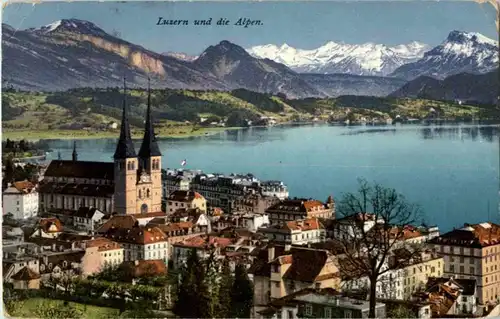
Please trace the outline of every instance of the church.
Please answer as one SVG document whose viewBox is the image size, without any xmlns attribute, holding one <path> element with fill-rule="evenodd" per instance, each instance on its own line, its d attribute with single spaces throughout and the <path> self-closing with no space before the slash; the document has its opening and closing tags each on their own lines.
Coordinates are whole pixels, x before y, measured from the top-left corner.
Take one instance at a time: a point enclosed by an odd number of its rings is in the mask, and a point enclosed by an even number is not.
<svg viewBox="0 0 500 319">
<path fill-rule="evenodd" d="M 106 213 L 116 213 L 121 215 L 154 213 L 161 212 L 162 193 L 161 170 L 161 163 L 162 155 L 156 140 L 151 113 L 151 92 L 148 88 L 148 97 L 144 136 L 138 154 L 135 149 L 132 141 L 128 117 L 128 110 L 125 87 L 124 92 L 122 118 L 119 138 L 116 147 L 112 162 L 79 161 L 75 142 L 73 151 L 72 160 L 53 160 L 47 168 L 39 187 L 40 212 L 61 211 L 75 211 L 82 207 L 94 207 Z"/>
</svg>

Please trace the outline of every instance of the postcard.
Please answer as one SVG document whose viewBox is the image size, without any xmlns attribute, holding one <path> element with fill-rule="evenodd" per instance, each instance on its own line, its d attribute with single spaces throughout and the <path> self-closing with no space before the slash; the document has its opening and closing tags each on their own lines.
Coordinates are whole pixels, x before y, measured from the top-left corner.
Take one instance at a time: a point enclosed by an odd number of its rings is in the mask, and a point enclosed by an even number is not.
<svg viewBox="0 0 500 319">
<path fill-rule="evenodd" d="M 500 315 L 499 125 L 500 121 L 498 4 L 494 2 L 414 1 L 359 1 L 79 2 L 9 3 L 2 13 L 2 207 L 4 311 L 14 317 L 160 317 L 309 318 L 491 316 Z"/>
</svg>

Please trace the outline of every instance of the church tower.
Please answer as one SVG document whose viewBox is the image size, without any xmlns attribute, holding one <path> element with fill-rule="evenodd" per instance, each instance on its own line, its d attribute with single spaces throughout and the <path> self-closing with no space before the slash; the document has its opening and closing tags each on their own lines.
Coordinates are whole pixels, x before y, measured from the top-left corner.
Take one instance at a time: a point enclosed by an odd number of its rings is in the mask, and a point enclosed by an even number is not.
<svg viewBox="0 0 500 319">
<path fill-rule="evenodd" d="M 114 178 L 115 182 L 114 199 L 114 211 L 121 215 L 138 213 L 136 210 L 137 176 L 138 162 L 131 136 L 128 118 L 128 114 L 126 96 L 126 90 L 125 77 L 124 79 L 124 92 L 122 117 L 120 135 L 114 156 Z"/>
<path fill-rule="evenodd" d="M 140 168 L 139 175 L 139 179 L 137 185 L 137 204 L 136 209 L 138 213 L 159 212 L 161 211 L 162 192 L 161 169 L 161 162 L 162 156 L 156 139 L 151 112 L 151 93 L 150 84 L 148 78 L 148 97 L 144 137 L 138 155 Z"/>
</svg>

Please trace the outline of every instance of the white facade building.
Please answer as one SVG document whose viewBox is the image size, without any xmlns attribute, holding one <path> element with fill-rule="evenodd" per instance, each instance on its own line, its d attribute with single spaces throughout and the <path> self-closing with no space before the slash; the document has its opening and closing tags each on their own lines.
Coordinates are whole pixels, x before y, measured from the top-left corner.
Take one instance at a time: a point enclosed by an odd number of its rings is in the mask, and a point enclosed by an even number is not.
<svg viewBox="0 0 500 319">
<path fill-rule="evenodd" d="M 39 208 L 39 197 L 35 185 L 27 181 L 18 181 L 20 182 L 15 182 L 9 185 L 3 193 L 3 206 L 4 214 L 12 214 L 14 219 L 26 219 L 37 216 Z"/>
</svg>

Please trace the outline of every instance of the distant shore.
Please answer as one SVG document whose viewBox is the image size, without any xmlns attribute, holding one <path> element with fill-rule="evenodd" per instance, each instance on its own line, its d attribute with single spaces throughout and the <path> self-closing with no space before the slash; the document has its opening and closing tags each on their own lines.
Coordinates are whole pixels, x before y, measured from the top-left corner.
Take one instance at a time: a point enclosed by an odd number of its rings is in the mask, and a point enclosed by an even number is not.
<svg viewBox="0 0 500 319">
<path fill-rule="evenodd" d="M 46 130 L 41 131 L 37 130 L 13 130 L 9 131 L 2 131 L 2 140 L 10 139 L 15 140 L 19 140 L 24 139 L 30 141 L 37 141 L 47 139 L 82 139 L 119 138 L 119 130 L 113 131 L 97 131 L 75 130 L 54 130 L 50 131 Z M 191 127 L 182 127 L 175 130 L 159 130 L 156 137 L 163 138 L 184 138 L 204 136 L 208 136 L 229 130 L 234 130 L 241 129 L 241 127 L 227 127 L 201 128 L 193 131 Z M 139 139 L 143 137 L 143 133 L 140 131 L 132 133 L 132 139 Z"/>
</svg>

